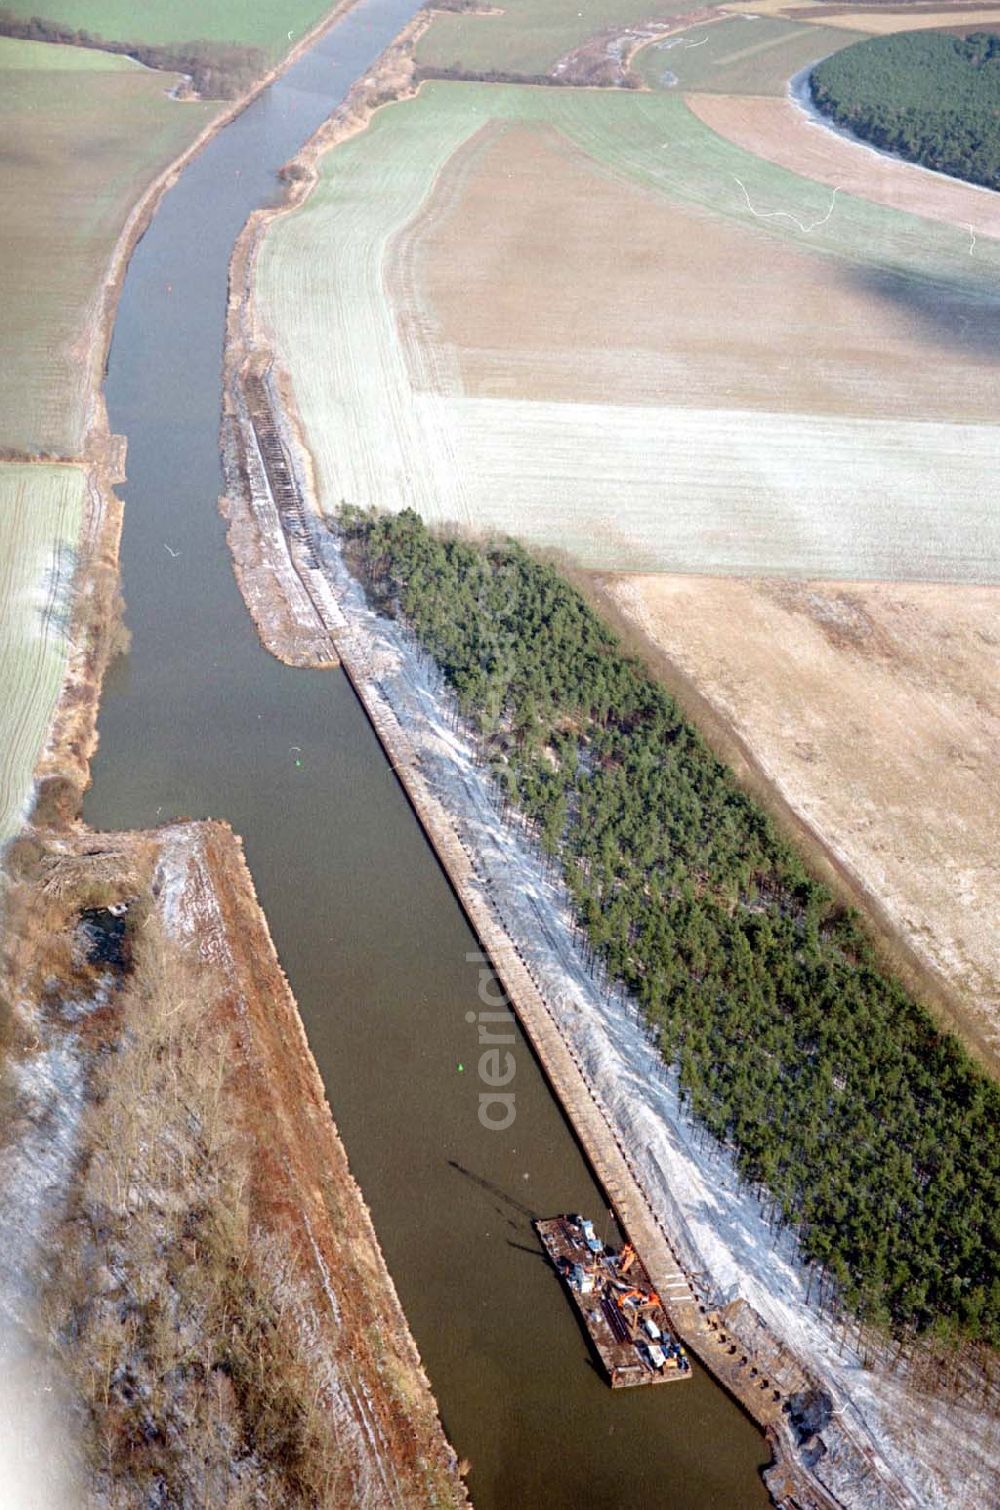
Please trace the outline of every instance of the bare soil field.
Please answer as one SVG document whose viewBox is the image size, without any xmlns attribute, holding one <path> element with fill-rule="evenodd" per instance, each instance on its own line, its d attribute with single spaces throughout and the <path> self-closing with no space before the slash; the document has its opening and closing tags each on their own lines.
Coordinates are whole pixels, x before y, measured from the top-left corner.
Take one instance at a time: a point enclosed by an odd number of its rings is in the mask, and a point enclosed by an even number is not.
<svg viewBox="0 0 1000 1510">
<path fill-rule="evenodd" d="M 951 986 L 953 1026 L 1000 1074 L 1000 946 L 993 926 L 1000 904 L 1000 798 L 994 778 L 1000 756 L 1000 707 L 996 673 L 1000 631 L 1000 591 L 916 584 L 859 584 L 723 580 L 678 576 L 612 578 L 603 586 L 609 602 L 670 664 L 697 693 L 766 779 L 865 896 L 875 899 L 908 947 Z"/>
<path fill-rule="evenodd" d="M 467 396 L 576 402 L 740 408 L 891 418 L 992 421 L 996 413 L 996 368 L 979 349 L 969 307 L 958 303 L 942 317 L 952 328 L 933 350 L 918 320 L 899 302 L 879 297 L 847 269 L 748 225 L 733 224 L 607 175 L 551 128 L 493 122 L 451 158 L 424 207 L 390 250 L 388 289 L 397 306 L 412 382 L 420 392 L 448 392 L 453 369 Z"/>
<path fill-rule="evenodd" d="M 765 160 L 820 182 L 880 204 L 974 232 L 976 236 L 1000 238 L 1000 195 L 932 172 L 856 143 L 813 120 L 790 99 L 693 93 L 685 97 L 689 108 L 707 125 L 725 139 Z M 970 237 L 970 255 L 975 255 L 975 243 Z"/>
</svg>

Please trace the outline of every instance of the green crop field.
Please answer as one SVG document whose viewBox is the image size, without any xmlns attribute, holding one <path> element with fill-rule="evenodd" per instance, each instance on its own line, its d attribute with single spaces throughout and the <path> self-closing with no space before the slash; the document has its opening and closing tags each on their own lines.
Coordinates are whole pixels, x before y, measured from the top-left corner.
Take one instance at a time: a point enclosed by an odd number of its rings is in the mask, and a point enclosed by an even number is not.
<svg viewBox="0 0 1000 1510">
<path fill-rule="evenodd" d="M 23 41 L 0 36 L 0 70 L 3 74 L 16 73 L 94 73 L 119 72 L 134 73 L 139 65 L 127 57 L 100 53 L 96 55 L 92 50 L 67 46 L 56 46 L 43 42 Z"/>
<path fill-rule="evenodd" d="M 82 444 L 86 402 L 86 350 L 103 280 L 117 238 L 131 209 L 153 177 L 181 152 L 205 125 L 217 107 L 168 99 L 164 78 L 125 59 L 81 49 L 0 39 L 0 132 L 6 153 L 0 184 L 0 338 L 6 359 L 0 368 L 0 446 L 38 453 L 77 454 Z"/>
<path fill-rule="evenodd" d="M 274 223 L 263 245 L 258 270 L 260 308 L 290 374 L 316 462 L 324 501 L 414 507 L 427 519 L 464 521 L 570 549 L 590 564 L 624 569 L 770 570 L 846 576 L 975 575 L 992 528 L 988 503 L 995 428 L 787 413 L 741 414 L 723 401 L 716 410 L 673 405 L 669 391 L 656 406 L 580 403 L 465 395 L 449 373 L 447 350 L 438 353 L 446 380 L 439 392 L 414 391 L 397 317 L 422 319 L 418 289 L 413 310 L 397 311 L 386 291 L 395 247 L 457 150 L 491 121 L 554 127 L 603 171 L 771 235 L 752 244 L 761 266 L 747 269 L 749 311 L 754 277 L 767 277 L 766 240 L 816 251 L 816 288 L 833 300 L 846 263 L 865 278 L 944 279 L 968 301 L 992 299 L 1000 267 L 999 243 L 983 242 L 981 258 L 968 257 L 968 234 L 851 198 L 755 159 L 703 127 L 675 94 L 437 83 L 377 114 L 368 130 L 325 156 L 320 184 L 302 208 Z"/>
<path fill-rule="evenodd" d="M 0 845 L 16 832 L 30 794 L 33 771 L 47 733 L 61 685 L 67 655 L 66 622 L 70 582 L 85 500 L 85 483 L 82 469 L 39 465 L 0 465 L 0 746 Z"/>
<path fill-rule="evenodd" d="M 117 41 L 139 41 L 159 44 L 205 39 L 260 47 L 274 60 L 288 50 L 290 31 L 293 41 L 309 29 L 332 7 L 332 0 L 211 0 L 161 0 L 136 6 L 135 0 L 7 0 L 5 8 L 22 20 L 38 16 Z"/>
<path fill-rule="evenodd" d="M 649 88 L 673 88 L 688 91 L 759 95 L 784 95 L 790 78 L 804 68 L 857 40 L 858 34 L 812 24 L 741 15 L 694 27 L 679 36 L 651 44 L 638 53 L 634 69 Z"/>
<path fill-rule="evenodd" d="M 669 0 L 653 6 L 640 0 L 507 0 L 494 14 L 443 12 L 435 16 L 431 26 L 418 45 L 415 56 L 419 65 L 476 73 L 494 71 L 532 76 L 546 73 L 559 58 L 605 28 L 645 21 L 654 13 L 660 20 L 693 8 L 692 0 Z"/>
</svg>

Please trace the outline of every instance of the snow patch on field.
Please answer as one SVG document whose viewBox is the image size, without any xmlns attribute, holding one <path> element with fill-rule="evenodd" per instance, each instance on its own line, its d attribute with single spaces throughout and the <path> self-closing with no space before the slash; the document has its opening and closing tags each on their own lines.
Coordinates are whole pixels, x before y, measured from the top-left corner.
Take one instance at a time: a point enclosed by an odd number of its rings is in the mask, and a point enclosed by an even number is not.
<svg viewBox="0 0 1000 1510">
<path fill-rule="evenodd" d="M 850 1432 L 871 1448 L 896 1486 L 905 1486 L 907 1504 L 933 1510 L 945 1504 L 965 1510 L 993 1502 L 1000 1479 L 1000 1435 L 995 1422 L 974 1408 L 913 1395 L 899 1378 L 865 1368 L 832 1321 L 806 1302 L 807 1276 L 790 1235 L 772 1238 L 757 1201 L 741 1183 L 727 1154 L 698 1131 L 680 1105 L 676 1075 L 665 1071 L 634 1013 L 620 994 L 595 981 L 577 947 L 565 891 L 544 866 L 522 827 L 500 821 L 490 780 L 475 762 L 471 741 L 461 729 L 439 673 L 400 624 L 374 614 L 331 541 L 322 540 L 325 564 L 370 674 L 372 695 L 386 700 L 413 742 L 423 776 L 448 812 L 476 862 L 484 893 L 520 949 L 553 1017 L 583 1066 L 596 1100 L 632 1157 L 648 1200 L 683 1252 L 705 1295 L 719 1302 L 743 1296 L 827 1385 Z M 855 1496 L 844 1503 L 872 1504 Z"/>
</svg>

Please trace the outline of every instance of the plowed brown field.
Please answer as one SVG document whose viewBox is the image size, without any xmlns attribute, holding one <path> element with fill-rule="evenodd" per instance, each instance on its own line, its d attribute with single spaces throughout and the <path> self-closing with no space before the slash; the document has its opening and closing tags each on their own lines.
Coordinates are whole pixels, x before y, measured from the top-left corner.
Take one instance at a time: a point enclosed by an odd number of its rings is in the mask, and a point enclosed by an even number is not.
<svg viewBox="0 0 1000 1510">
<path fill-rule="evenodd" d="M 453 372 L 468 396 L 556 401 L 761 409 L 884 418 L 994 420 L 996 412 L 996 372 L 988 355 L 976 350 L 978 319 L 961 299 L 938 311 L 942 334 L 932 339 L 905 301 L 882 296 L 847 264 L 801 250 L 753 226 L 724 220 L 605 174 L 550 128 L 493 123 L 455 154 L 418 218 L 399 236 L 387 267 L 414 387 L 446 392 Z"/>
</svg>

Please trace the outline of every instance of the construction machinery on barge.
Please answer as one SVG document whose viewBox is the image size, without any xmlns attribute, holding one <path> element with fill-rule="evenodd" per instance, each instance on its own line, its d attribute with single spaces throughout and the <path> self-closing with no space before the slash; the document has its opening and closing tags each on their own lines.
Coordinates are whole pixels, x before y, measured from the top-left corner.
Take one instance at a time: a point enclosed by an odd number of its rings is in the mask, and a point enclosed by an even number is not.
<svg viewBox="0 0 1000 1510">
<path fill-rule="evenodd" d="M 691 1365 L 685 1350 L 670 1328 L 665 1312 L 644 1266 L 629 1243 L 616 1252 L 598 1239 L 591 1221 L 581 1216 L 569 1215 L 537 1220 L 533 1223 L 548 1256 L 570 1296 L 592 1346 L 613 1389 L 691 1379 Z"/>
</svg>

